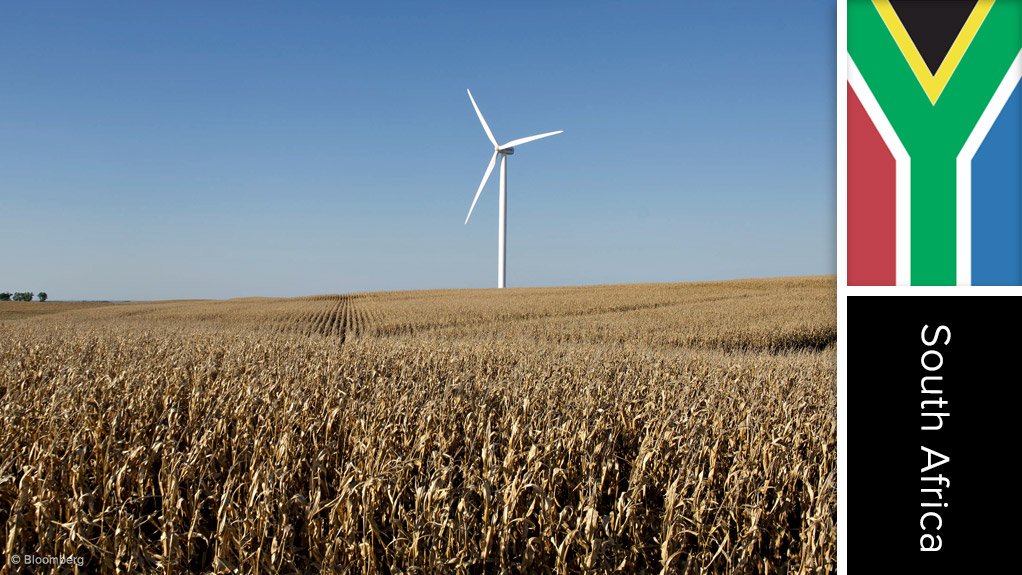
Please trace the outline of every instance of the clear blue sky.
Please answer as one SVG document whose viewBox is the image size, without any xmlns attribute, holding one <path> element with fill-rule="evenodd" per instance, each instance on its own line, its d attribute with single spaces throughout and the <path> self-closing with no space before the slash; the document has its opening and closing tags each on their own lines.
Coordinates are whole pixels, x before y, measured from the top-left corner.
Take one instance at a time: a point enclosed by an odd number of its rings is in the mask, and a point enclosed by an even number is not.
<svg viewBox="0 0 1022 575">
<path fill-rule="evenodd" d="M 4 4 L 0 20 L 0 290 L 48 291 L 56 299 L 144 299 L 299 295 L 377 290 L 493 286 L 496 280 L 497 188 L 493 177 L 467 227 L 462 222 L 492 150 L 464 93 L 470 87 L 499 140 L 563 128 L 564 134 L 519 148 L 509 167 L 508 286 L 571 285 L 834 273 L 834 11 L 831 2 L 475 2 L 275 3 L 29 2 Z"/>
</svg>

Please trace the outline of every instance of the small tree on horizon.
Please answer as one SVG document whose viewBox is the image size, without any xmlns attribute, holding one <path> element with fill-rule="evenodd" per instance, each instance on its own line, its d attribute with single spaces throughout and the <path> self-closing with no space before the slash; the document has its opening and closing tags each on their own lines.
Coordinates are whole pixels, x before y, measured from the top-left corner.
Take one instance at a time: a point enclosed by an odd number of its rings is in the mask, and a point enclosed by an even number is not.
<svg viewBox="0 0 1022 575">
<path fill-rule="evenodd" d="M 13 301 L 17 301 L 28 302 L 32 301 L 35 294 L 31 292 L 16 292 L 13 297 Z"/>
<path fill-rule="evenodd" d="M 39 302 L 45 302 L 48 298 L 48 296 L 46 292 L 40 292 L 37 294 L 37 298 Z"/>
<path fill-rule="evenodd" d="M 9 292 L 0 292 L 0 301 L 10 301 L 12 296 L 13 295 Z"/>
</svg>

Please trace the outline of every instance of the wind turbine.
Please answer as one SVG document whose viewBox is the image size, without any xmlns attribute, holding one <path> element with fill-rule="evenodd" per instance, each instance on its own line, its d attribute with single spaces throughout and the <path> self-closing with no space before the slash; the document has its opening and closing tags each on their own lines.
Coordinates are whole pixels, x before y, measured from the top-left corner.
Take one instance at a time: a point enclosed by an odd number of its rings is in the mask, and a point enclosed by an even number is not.
<svg viewBox="0 0 1022 575">
<path fill-rule="evenodd" d="M 563 130 L 539 134 L 510 141 L 502 145 L 498 143 L 488 125 L 473 97 L 470 90 L 467 90 L 468 95 L 477 116 L 488 138 L 494 147 L 494 151 L 482 179 L 465 221 L 467 224 L 483 189 L 488 181 L 499 155 L 501 159 L 500 169 L 498 245 L 498 288 L 506 288 L 506 244 L 507 160 L 509 156 L 514 154 L 514 147 L 530 142 L 562 133 Z"/>
</svg>

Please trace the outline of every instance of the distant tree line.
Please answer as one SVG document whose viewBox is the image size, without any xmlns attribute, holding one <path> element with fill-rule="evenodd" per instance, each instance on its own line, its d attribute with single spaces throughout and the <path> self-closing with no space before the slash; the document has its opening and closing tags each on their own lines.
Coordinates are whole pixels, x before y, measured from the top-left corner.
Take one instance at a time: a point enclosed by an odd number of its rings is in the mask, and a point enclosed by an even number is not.
<svg viewBox="0 0 1022 575">
<path fill-rule="evenodd" d="M 32 301 L 35 296 L 40 302 L 45 302 L 48 298 L 47 292 L 40 292 L 37 294 L 30 292 L 16 292 L 12 293 L 8 292 L 0 292 L 0 301 L 22 301 L 27 302 Z"/>
</svg>

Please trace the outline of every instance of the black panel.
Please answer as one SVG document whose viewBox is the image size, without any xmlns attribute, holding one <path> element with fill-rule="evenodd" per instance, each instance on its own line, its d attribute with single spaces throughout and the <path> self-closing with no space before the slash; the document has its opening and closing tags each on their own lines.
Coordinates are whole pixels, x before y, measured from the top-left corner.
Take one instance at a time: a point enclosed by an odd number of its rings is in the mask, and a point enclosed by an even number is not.
<svg viewBox="0 0 1022 575">
<path fill-rule="evenodd" d="M 996 297 L 849 297 L 847 311 L 847 436 L 841 447 L 847 455 L 847 565 L 851 573 L 924 573 L 928 575 L 1011 572 L 1017 534 L 1011 526 L 997 527 L 1013 521 L 1018 508 L 1011 474 L 1005 470 L 1017 464 L 1018 421 L 1022 419 L 1017 401 L 1020 376 L 1018 327 L 1022 298 Z M 950 458 L 949 462 L 922 473 L 927 457 L 924 446 Z M 926 534 L 940 535 L 942 550 L 933 552 L 920 551 L 920 538 Z M 923 393 L 923 377 L 933 377 Z M 940 495 L 920 489 L 941 488 Z"/>
<path fill-rule="evenodd" d="M 891 4 L 916 46 L 931 72 L 935 74 L 972 11 L 978 2 L 973 0 L 891 0 Z"/>
</svg>

